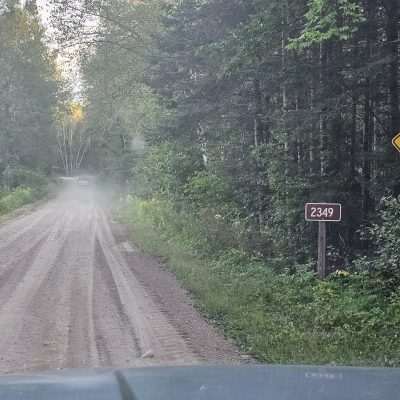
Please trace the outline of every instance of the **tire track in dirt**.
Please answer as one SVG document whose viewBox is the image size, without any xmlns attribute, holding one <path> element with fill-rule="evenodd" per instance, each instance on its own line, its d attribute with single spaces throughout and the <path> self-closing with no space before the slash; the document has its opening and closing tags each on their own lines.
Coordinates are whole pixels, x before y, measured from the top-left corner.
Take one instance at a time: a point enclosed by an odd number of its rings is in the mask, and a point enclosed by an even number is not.
<svg viewBox="0 0 400 400">
<path fill-rule="evenodd" d="M 104 207 L 104 202 L 97 201 L 95 192 L 89 188 L 81 189 L 77 188 L 61 193 L 59 197 L 31 214 L 0 226 L 0 281 L 0 373 L 30 372 L 61 368 L 123 367 L 196 364 L 204 360 L 214 362 L 215 348 L 227 349 L 229 361 L 234 352 L 225 347 L 223 338 L 216 338 L 216 334 L 200 316 L 194 312 L 187 297 L 181 296 L 177 283 L 148 258 L 136 255 L 131 258 L 116 240 Z M 171 296 L 167 290 L 160 290 L 159 281 L 163 281 L 178 296 Z M 189 325 L 179 320 L 193 317 L 196 321 Z M 184 307 L 173 302 L 185 302 Z M 199 334 L 204 335 L 205 339 L 198 338 Z"/>
<path fill-rule="evenodd" d="M 151 360 L 150 364 L 164 363 L 175 364 L 195 363 L 199 362 L 198 357 L 191 350 L 188 344 L 185 340 L 168 321 L 165 314 L 156 306 L 149 295 L 135 277 L 127 266 L 124 258 L 120 252 L 113 236 L 106 216 L 104 212 L 100 210 L 98 237 L 106 263 L 110 270 L 118 292 L 120 300 L 128 315 L 132 326 L 135 330 L 136 336 L 142 355 L 150 356 Z"/>
<path fill-rule="evenodd" d="M 65 334 L 65 326 L 60 327 L 59 320 L 61 315 L 64 323 L 68 324 L 69 319 L 66 317 L 65 306 L 69 304 L 70 281 L 65 279 L 63 260 L 65 251 L 65 247 L 61 251 L 56 259 L 53 267 L 49 272 L 35 294 L 25 313 L 22 333 L 19 339 L 20 342 L 29 343 L 29 352 L 26 356 L 34 368 L 44 370 L 51 368 L 55 359 L 58 368 L 64 364 L 63 356 L 66 347 L 68 338 Z M 53 309 L 44 315 L 43 311 L 49 308 L 49 303 Z"/>
<path fill-rule="evenodd" d="M 48 239 L 51 232 L 54 232 L 54 222 L 51 218 L 44 223 L 39 222 L 35 228 L 25 232 L 25 237 L 12 242 L 13 245 L 0 250 L 0 309 L 23 278 L 32 264 L 32 260 L 36 257 L 41 248 Z M 61 212 L 56 219 L 62 218 Z M 62 225 L 59 225 L 59 229 L 62 229 Z"/>
<path fill-rule="evenodd" d="M 38 250 L 35 257 L 21 279 L 7 299 L 4 299 L 4 295 L 2 291 L 0 299 L 4 301 L 0 314 L 0 345 L 1 363 L 0 372 L 8 372 L 9 367 L 19 371 L 25 369 L 31 360 L 25 355 L 31 353 L 30 342 L 26 342 L 20 339 L 23 334 L 23 328 L 26 316 L 30 317 L 29 307 L 36 294 L 47 277 L 64 244 L 66 238 L 65 234 L 60 237 L 59 231 L 60 227 L 67 227 L 71 219 L 68 215 L 64 215 L 64 218 L 58 218 L 46 240 Z M 27 261 L 28 260 L 24 260 L 24 265 Z"/>
<path fill-rule="evenodd" d="M 124 253 L 129 267 L 134 275 L 152 299 L 156 306 L 164 313 L 170 324 L 174 326 L 179 335 L 184 339 L 192 351 L 201 360 L 207 362 L 211 361 L 218 364 L 238 364 L 251 362 L 248 357 L 241 357 L 239 351 L 233 343 L 225 339 L 222 333 L 212 326 L 208 322 L 194 307 L 190 294 L 180 286 L 175 275 L 160 264 L 160 259 L 142 253 L 139 249 L 130 244 L 130 251 Z M 124 245 L 119 246 L 124 249 L 130 234 L 127 229 L 119 224 L 114 223 L 112 227 L 116 240 Z"/>
<path fill-rule="evenodd" d="M 96 239 L 95 277 L 94 282 L 96 289 L 96 295 L 94 299 L 94 317 L 96 336 L 96 341 L 102 366 L 116 365 L 115 363 L 122 362 L 121 366 L 131 366 L 140 356 L 140 350 L 134 329 L 123 305 L 117 287 L 107 263 L 99 241 Z M 110 327 L 112 327 L 112 331 L 110 333 Z"/>
<path fill-rule="evenodd" d="M 48 204 L 46 208 L 38 210 L 27 216 L 20 216 L 18 219 L 0 227 L 0 252 L 3 252 L 12 247 L 15 242 L 22 243 L 28 242 L 33 230 L 37 233 L 48 228 L 51 221 L 51 216 L 54 215 L 54 209 Z"/>
<path fill-rule="evenodd" d="M 23 327 L 15 342 L 15 352 L 7 361 L 13 365 L 14 370 L 24 370 L 72 367 L 91 367 L 99 366 L 95 349 L 91 303 L 93 298 L 91 284 L 93 272 L 88 266 L 93 265 L 94 244 L 90 245 L 90 236 L 94 237 L 94 229 L 91 222 L 95 218 L 86 207 L 82 209 L 76 208 L 73 214 L 68 213 L 67 220 L 60 218 L 59 225 L 53 227 L 52 237 L 43 243 L 39 253 L 61 239 L 62 243 L 52 260 L 44 266 L 47 270 L 38 286 L 30 290 L 30 302 L 23 311 Z M 2 342 L 5 338 L 0 338 L 0 347 Z M 0 324 L 2 315 L 0 312 Z"/>
<path fill-rule="evenodd" d="M 93 312 L 93 295 L 94 263 L 95 245 L 94 240 L 95 236 L 96 216 L 94 204 L 85 205 L 76 204 L 74 229 L 70 233 L 62 263 L 64 267 L 64 280 L 69 281 L 69 286 L 67 290 L 67 304 L 64 311 L 69 317 L 64 321 L 64 325 L 67 331 L 67 341 L 63 353 L 61 368 L 78 368 L 99 367 L 100 363 L 95 338 Z"/>
<path fill-rule="evenodd" d="M 26 249 L 17 254 L 14 260 L 1 264 L 2 270 L 0 276 L 0 311 L 5 301 L 1 299 L 8 299 L 11 294 L 15 289 L 26 273 L 31 265 L 31 260 L 35 258 L 40 249 L 47 239 L 47 237 L 50 232 L 48 232 Z"/>
</svg>

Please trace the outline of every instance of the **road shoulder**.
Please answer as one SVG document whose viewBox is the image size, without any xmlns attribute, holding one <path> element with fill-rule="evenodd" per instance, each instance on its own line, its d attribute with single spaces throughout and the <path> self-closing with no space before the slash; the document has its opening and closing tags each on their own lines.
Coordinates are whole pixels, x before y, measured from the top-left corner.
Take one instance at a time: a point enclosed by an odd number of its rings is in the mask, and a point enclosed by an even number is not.
<svg viewBox="0 0 400 400">
<path fill-rule="evenodd" d="M 117 243 L 125 257 L 128 265 L 136 277 L 175 328 L 182 336 L 196 354 L 206 362 L 226 364 L 249 362 L 247 357 L 241 355 L 237 347 L 219 331 L 217 327 L 212 326 L 196 309 L 189 293 L 180 285 L 175 276 L 157 257 L 145 254 L 130 239 L 128 227 L 115 221 L 110 224 Z"/>
</svg>

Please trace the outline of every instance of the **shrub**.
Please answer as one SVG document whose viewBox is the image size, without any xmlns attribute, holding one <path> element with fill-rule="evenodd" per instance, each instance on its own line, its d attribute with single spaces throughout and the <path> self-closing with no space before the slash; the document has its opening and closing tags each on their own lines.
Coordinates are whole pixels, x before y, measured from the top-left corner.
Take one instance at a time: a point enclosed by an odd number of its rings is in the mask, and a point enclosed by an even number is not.
<svg viewBox="0 0 400 400">
<path fill-rule="evenodd" d="M 373 254 L 368 257 L 362 257 L 355 261 L 355 267 L 359 270 L 366 270 L 372 273 L 374 277 L 374 283 L 377 284 L 389 294 L 400 286 L 400 198 L 387 198 L 383 200 L 383 207 L 380 213 L 380 222 L 374 224 L 370 227 L 366 229 L 365 234 L 370 241 L 375 244 Z"/>
<path fill-rule="evenodd" d="M 196 172 L 185 186 L 184 191 L 185 196 L 189 203 L 194 205 L 195 208 L 213 208 L 217 209 L 223 207 L 228 208 L 231 199 L 231 195 L 229 187 L 225 180 L 223 178 L 206 171 Z"/>
<path fill-rule="evenodd" d="M 33 190 L 29 188 L 24 187 L 20 187 L 0 198 L 0 214 L 4 214 L 20 207 L 31 202 L 35 199 L 35 194 Z"/>
<path fill-rule="evenodd" d="M 133 185 L 136 192 L 144 197 L 151 196 L 155 193 L 157 193 L 165 198 L 174 199 L 180 198 L 184 187 L 197 170 L 201 169 L 201 155 L 197 152 L 193 150 L 189 151 L 185 148 L 179 148 L 179 146 L 164 143 L 162 145 L 152 148 L 137 168 Z"/>
<path fill-rule="evenodd" d="M 8 173 L 9 186 L 14 189 L 20 186 L 28 187 L 33 188 L 39 188 L 47 186 L 47 178 L 39 173 L 26 169 L 20 168 L 10 169 Z"/>
</svg>

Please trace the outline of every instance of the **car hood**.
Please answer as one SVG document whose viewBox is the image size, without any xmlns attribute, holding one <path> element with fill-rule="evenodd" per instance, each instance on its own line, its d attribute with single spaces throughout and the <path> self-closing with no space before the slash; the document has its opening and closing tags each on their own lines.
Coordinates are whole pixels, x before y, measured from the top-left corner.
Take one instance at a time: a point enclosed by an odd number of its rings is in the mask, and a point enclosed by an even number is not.
<svg viewBox="0 0 400 400">
<path fill-rule="evenodd" d="M 5 376 L 0 378 L 0 400 L 7 400 L 121 400 L 267 400 L 345 400 L 367 400 L 371 399 L 388 400 L 400 398 L 400 369 L 337 368 L 331 367 L 279 366 L 217 367 L 202 367 L 145 368 L 122 370 L 70 370 L 46 373 L 30 376 Z"/>
</svg>

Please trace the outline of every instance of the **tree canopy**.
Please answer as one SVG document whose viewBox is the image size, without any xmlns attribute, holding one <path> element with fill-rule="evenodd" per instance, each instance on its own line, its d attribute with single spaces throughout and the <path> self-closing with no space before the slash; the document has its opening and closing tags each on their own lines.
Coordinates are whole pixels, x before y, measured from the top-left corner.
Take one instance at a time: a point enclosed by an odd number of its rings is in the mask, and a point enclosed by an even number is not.
<svg viewBox="0 0 400 400">
<path fill-rule="evenodd" d="M 59 87 L 56 77 L 56 71 L 55 60 L 44 42 L 44 30 L 40 22 L 35 2 L 28 2 L 25 8 L 21 8 L 16 1 L 9 0 L 0 2 L 0 119 L 1 123 L 0 132 L 0 168 L 4 169 L 8 166 L 17 165 L 24 165 L 30 168 L 48 170 L 55 161 L 55 143 L 52 126 Z"/>
<path fill-rule="evenodd" d="M 297 262 L 315 258 L 313 242 L 316 226 L 303 221 L 303 203 L 310 201 L 332 201 L 344 203 L 345 217 L 343 223 L 330 225 L 331 263 L 346 264 L 357 254 L 366 250 L 367 244 L 360 239 L 359 229 L 376 218 L 382 196 L 399 195 L 398 157 L 389 142 L 400 129 L 399 92 L 399 7 L 397 0 L 289 0 L 283 1 L 231 0 L 229 8 L 224 0 L 199 0 L 137 2 L 113 1 L 78 2 L 79 7 L 63 0 L 54 0 L 60 43 L 79 44 L 87 110 L 87 123 L 96 135 L 92 159 L 104 169 L 123 175 L 124 180 L 143 170 L 137 162 L 144 154 L 135 153 L 130 144 L 135 137 L 144 138 L 149 146 L 167 149 L 164 157 L 179 159 L 183 152 L 195 167 L 183 165 L 173 173 L 177 181 L 173 195 L 180 205 L 185 199 L 186 188 L 199 173 L 217 177 L 230 190 L 229 204 L 246 224 L 251 235 L 250 248 L 258 254 L 278 258 L 283 254 Z"/>
</svg>

